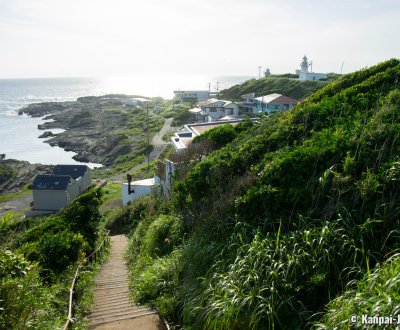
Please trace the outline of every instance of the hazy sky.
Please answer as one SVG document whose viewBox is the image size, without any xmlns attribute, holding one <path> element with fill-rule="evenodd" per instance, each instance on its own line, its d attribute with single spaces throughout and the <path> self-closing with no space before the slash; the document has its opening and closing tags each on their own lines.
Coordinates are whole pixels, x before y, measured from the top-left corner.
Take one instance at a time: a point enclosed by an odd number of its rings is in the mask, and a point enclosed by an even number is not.
<svg viewBox="0 0 400 330">
<path fill-rule="evenodd" d="M 258 65 L 270 68 L 272 73 L 294 72 L 305 53 L 313 62 L 315 72 L 339 72 L 344 61 L 343 72 L 349 72 L 394 57 L 400 57 L 400 0 L 392 0 L 206 0 L 0 0 L 0 78 L 128 75 L 161 73 L 219 75 L 258 75 Z"/>
</svg>

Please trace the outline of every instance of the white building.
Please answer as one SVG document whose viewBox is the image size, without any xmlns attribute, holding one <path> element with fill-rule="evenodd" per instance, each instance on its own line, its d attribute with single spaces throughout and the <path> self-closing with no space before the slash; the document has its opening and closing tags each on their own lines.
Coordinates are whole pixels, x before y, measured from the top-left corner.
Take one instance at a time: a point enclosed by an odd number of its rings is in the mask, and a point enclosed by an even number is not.
<svg viewBox="0 0 400 330">
<path fill-rule="evenodd" d="M 153 178 L 135 181 L 130 181 L 129 176 L 127 183 L 122 183 L 122 203 L 124 207 L 130 202 L 132 202 L 144 196 L 149 195 L 157 189 L 161 189 L 168 194 L 170 193 L 172 182 L 173 176 L 175 172 L 176 168 L 176 163 L 166 159 L 165 163 L 159 160 L 157 166 L 157 171 Z"/>
<path fill-rule="evenodd" d="M 300 70 L 296 70 L 296 74 L 300 75 L 299 76 L 299 80 L 318 80 L 327 78 L 327 75 L 323 73 L 316 73 L 312 72 L 312 62 L 308 63 L 308 59 L 304 54 L 303 60 L 300 64 Z M 311 72 L 307 69 L 311 66 Z"/>
<path fill-rule="evenodd" d="M 228 116 L 238 116 L 239 112 L 239 108 L 238 105 L 232 102 L 224 100 L 220 100 L 212 98 L 199 103 L 199 107 L 201 111 L 198 113 L 203 116 L 204 122 L 210 122 L 215 121 L 223 117 Z M 196 109 L 192 109 L 192 111 Z"/>
<path fill-rule="evenodd" d="M 191 124 L 184 125 L 184 128 L 182 132 L 177 133 L 171 138 L 172 144 L 177 152 L 181 151 L 187 148 L 192 141 L 196 136 L 200 135 L 213 128 L 226 124 L 230 124 L 234 126 L 241 122 L 244 119 L 236 119 L 234 120 L 223 120 L 212 122 L 203 123 Z"/>
<path fill-rule="evenodd" d="M 278 112 L 289 110 L 293 108 L 298 102 L 298 101 L 289 97 L 276 93 L 258 97 L 254 97 L 254 93 L 242 95 L 242 106 L 243 112 L 258 114 L 264 113 L 269 115 Z"/>
<path fill-rule="evenodd" d="M 128 203 L 133 201 L 141 197 L 148 195 L 152 192 L 155 187 L 155 182 L 154 178 L 151 178 L 147 179 L 135 181 L 134 181 L 126 183 L 122 183 L 122 203 L 125 207 Z"/>
<path fill-rule="evenodd" d="M 176 101 L 183 102 L 197 102 L 205 100 L 209 98 L 211 93 L 207 90 L 187 90 L 185 91 L 181 90 L 177 90 L 179 91 L 174 91 L 174 98 Z"/>
</svg>

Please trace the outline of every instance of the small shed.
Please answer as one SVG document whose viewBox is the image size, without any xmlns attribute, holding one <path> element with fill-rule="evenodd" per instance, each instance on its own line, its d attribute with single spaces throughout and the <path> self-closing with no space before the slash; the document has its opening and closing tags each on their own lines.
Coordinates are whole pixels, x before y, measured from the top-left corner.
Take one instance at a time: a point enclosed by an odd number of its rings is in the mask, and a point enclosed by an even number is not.
<svg viewBox="0 0 400 330">
<path fill-rule="evenodd" d="M 77 195 L 78 195 L 87 190 L 92 184 L 91 171 L 89 167 L 85 165 L 56 165 L 53 170 L 52 175 L 67 175 L 71 177 L 77 181 L 77 190 L 78 188 Z"/>
<path fill-rule="evenodd" d="M 34 210 L 57 211 L 69 204 L 72 199 L 76 197 L 76 182 L 70 175 L 37 175 L 34 180 L 32 185 L 33 201 L 34 205 L 33 206 Z"/>
</svg>

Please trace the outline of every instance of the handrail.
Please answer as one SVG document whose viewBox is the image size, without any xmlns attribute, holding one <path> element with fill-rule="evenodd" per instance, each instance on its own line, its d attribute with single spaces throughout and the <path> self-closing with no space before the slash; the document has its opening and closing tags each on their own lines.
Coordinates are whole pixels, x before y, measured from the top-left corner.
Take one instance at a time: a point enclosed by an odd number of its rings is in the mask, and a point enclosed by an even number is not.
<svg viewBox="0 0 400 330">
<path fill-rule="evenodd" d="M 63 330 L 67 330 L 71 323 L 73 323 L 72 316 L 73 293 L 73 292 L 78 274 L 79 274 L 79 270 L 87 260 L 98 252 L 103 246 L 106 240 L 110 241 L 109 240 L 109 232 L 108 230 L 106 235 L 99 246 L 93 253 L 86 257 L 79 263 L 77 267 L 69 290 L 70 292 L 69 298 L 68 317 L 66 322 L 63 328 Z"/>
</svg>

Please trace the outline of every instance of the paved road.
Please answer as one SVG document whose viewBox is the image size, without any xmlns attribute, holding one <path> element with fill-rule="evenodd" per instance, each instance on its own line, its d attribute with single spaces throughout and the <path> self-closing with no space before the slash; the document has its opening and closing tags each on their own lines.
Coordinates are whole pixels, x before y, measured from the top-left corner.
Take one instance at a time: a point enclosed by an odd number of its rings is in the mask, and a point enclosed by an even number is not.
<svg viewBox="0 0 400 330">
<path fill-rule="evenodd" d="M 156 159 L 158 159 L 163 150 L 170 144 L 162 139 L 162 137 L 169 132 L 175 129 L 171 127 L 171 123 L 174 118 L 169 118 L 165 120 L 165 121 L 163 126 L 159 132 L 153 137 L 150 143 L 153 147 L 152 151 L 150 153 L 149 157 L 149 161 L 151 162 Z M 118 174 L 114 176 L 108 178 L 109 181 L 126 181 L 127 174 L 135 171 L 144 166 L 148 163 L 147 156 L 143 162 L 133 167 L 126 172 Z"/>
<path fill-rule="evenodd" d="M 165 145 L 169 143 L 163 140 L 162 139 L 163 136 L 172 130 L 171 125 L 173 118 L 169 118 L 167 119 L 166 119 L 163 126 L 159 132 L 154 136 L 151 142 L 151 145 L 155 146 L 158 145 Z"/>
<path fill-rule="evenodd" d="M 100 272 L 96 278 L 96 287 L 94 293 L 94 306 L 89 315 L 90 324 L 88 329 L 95 330 L 124 330 L 128 329 L 143 330 L 158 330 L 165 329 L 163 323 L 156 310 L 150 307 L 137 305 L 132 303 L 129 298 L 128 273 L 128 268 L 123 256 L 123 254 L 127 246 L 128 238 L 124 235 L 111 236 L 111 248 L 108 261 L 102 267 Z"/>
</svg>

